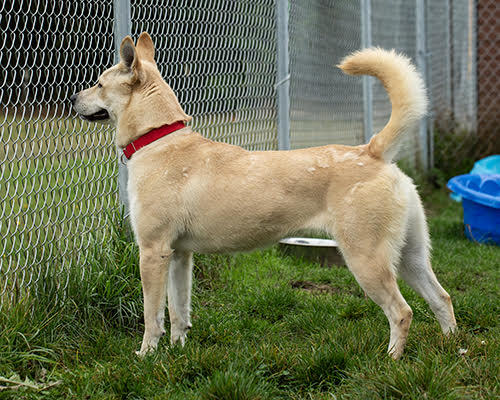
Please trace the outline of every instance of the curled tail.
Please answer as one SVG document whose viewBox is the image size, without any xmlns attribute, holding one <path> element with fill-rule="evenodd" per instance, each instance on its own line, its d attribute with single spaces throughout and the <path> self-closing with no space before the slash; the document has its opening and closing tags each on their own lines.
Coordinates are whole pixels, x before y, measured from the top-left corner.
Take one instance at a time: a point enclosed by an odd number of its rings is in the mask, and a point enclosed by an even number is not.
<svg viewBox="0 0 500 400">
<path fill-rule="evenodd" d="M 392 106 L 392 113 L 389 121 L 381 131 L 371 138 L 369 145 L 369 151 L 374 157 L 383 159 L 389 163 L 396 154 L 403 134 L 409 130 L 425 115 L 427 107 L 427 100 L 424 82 L 408 58 L 392 50 L 388 51 L 378 48 L 368 48 L 354 53 L 344 58 L 339 66 L 345 73 L 352 75 L 369 75 L 377 77 L 382 83 L 388 93 Z"/>
</svg>

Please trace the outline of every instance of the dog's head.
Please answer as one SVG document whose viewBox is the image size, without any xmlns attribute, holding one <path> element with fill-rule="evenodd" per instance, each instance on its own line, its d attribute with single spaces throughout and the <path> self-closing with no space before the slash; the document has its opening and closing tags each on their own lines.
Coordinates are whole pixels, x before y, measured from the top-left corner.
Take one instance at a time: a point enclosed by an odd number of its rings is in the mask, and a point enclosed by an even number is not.
<svg viewBox="0 0 500 400">
<path fill-rule="evenodd" d="M 116 65 L 103 72 L 94 86 L 71 96 L 70 99 L 76 112 L 83 118 L 91 122 L 111 123 L 117 127 L 116 142 L 118 146 L 123 147 L 152 129 L 179 121 L 187 122 L 192 118 L 185 114 L 173 91 L 162 78 L 154 59 L 155 48 L 150 36 L 145 32 L 140 35 L 136 46 L 129 36 L 123 39 L 120 49 L 120 62 Z"/>
</svg>

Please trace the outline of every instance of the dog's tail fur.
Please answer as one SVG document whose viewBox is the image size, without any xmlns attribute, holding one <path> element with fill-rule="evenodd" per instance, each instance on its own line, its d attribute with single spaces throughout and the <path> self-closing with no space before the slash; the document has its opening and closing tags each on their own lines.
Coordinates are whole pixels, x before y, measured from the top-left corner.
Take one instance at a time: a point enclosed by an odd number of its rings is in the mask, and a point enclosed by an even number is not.
<svg viewBox="0 0 500 400">
<path fill-rule="evenodd" d="M 345 73 L 352 75 L 371 75 L 376 77 L 380 80 L 387 91 L 392 105 L 392 113 L 389 121 L 379 133 L 372 137 L 369 143 L 369 151 L 374 157 L 383 159 L 389 163 L 396 154 L 403 134 L 409 130 L 425 115 L 427 107 L 427 99 L 425 85 L 421 77 L 408 58 L 392 50 L 388 51 L 378 48 L 368 48 L 356 52 L 344 58 L 339 66 Z"/>
</svg>

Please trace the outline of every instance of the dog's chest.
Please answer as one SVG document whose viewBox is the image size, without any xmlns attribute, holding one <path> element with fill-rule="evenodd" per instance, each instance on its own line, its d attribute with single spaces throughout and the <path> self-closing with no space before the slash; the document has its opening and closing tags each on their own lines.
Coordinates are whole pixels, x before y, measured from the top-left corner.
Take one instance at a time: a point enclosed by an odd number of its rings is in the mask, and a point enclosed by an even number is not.
<svg viewBox="0 0 500 400">
<path fill-rule="evenodd" d="M 136 231 L 137 223 L 136 223 L 138 204 L 138 186 L 136 180 L 134 176 L 133 169 L 129 168 L 128 173 L 127 191 L 128 197 L 129 206 L 130 214 L 130 222 L 135 233 Z"/>
</svg>

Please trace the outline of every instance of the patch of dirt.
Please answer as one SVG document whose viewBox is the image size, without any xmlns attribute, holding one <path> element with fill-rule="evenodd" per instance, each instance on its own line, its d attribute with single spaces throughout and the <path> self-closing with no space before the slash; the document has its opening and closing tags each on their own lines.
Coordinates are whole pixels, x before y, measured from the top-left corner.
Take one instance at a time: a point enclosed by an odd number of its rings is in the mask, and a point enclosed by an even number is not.
<svg viewBox="0 0 500 400">
<path fill-rule="evenodd" d="M 290 283 L 292 288 L 298 289 L 302 289 L 308 291 L 316 293 L 339 293 L 343 291 L 339 288 L 323 283 L 317 283 L 309 281 L 291 281 Z"/>
<path fill-rule="evenodd" d="M 367 295 L 356 287 L 340 287 L 334 286 L 324 283 L 317 283 L 310 281 L 298 281 L 290 281 L 291 287 L 295 289 L 301 289 L 315 294 L 319 294 L 330 293 L 330 294 L 337 293 L 342 293 L 347 294 L 358 297 L 362 297 L 367 298 Z"/>
</svg>

